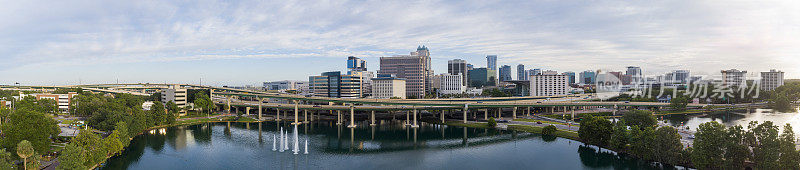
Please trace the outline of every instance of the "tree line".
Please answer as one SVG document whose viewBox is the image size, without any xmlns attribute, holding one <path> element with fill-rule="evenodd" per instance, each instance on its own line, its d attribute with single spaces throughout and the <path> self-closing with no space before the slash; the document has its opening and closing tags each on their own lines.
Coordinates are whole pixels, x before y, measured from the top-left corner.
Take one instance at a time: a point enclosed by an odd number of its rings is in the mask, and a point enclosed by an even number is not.
<svg viewBox="0 0 800 170">
<path fill-rule="evenodd" d="M 795 139 L 792 127 L 788 124 L 784 126 L 782 133 L 778 133 L 780 128 L 769 121 L 761 123 L 751 122 L 746 130 L 740 126 L 727 127 L 715 121 L 702 124 L 697 128 L 692 147 L 684 147 L 677 129 L 669 126 L 657 126 L 657 120 L 647 111 L 634 111 L 624 115 L 620 121 L 614 122 L 604 118 L 585 115 L 581 121 L 581 127 L 578 132 L 580 140 L 586 144 L 608 148 L 617 152 L 631 155 L 646 161 L 658 162 L 664 165 L 676 165 L 706 169 L 743 169 L 747 166 L 746 162 L 752 162 L 757 169 L 800 169 L 800 153 L 795 148 Z"/>
</svg>

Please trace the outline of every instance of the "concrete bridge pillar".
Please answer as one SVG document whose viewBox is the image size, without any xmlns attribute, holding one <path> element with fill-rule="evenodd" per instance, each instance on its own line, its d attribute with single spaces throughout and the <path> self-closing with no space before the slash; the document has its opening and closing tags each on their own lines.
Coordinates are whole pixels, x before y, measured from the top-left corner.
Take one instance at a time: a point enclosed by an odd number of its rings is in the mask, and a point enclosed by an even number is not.
<svg viewBox="0 0 800 170">
<path fill-rule="evenodd" d="M 526 116 L 529 117 L 530 117 L 530 116 L 531 110 L 530 112 L 531 108 L 532 107 L 527 107 L 527 111 Z"/>
<path fill-rule="evenodd" d="M 371 123 L 370 125 L 373 126 L 377 125 L 375 123 L 375 111 L 373 111 L 375 110 L 371 111 L 371 117 L 370 115 Z"/>
<path fill-rule="evenodd" d="M 418 110 L 415 108 L 414 107 L 413 114 L 413 123 L 412 127 L 415 128 L 419 127 L 417 123 L 417 116 Z"/>
<path fill-rule="evenodd" d="M 312 110 L 310 118 L 311 119 L 309 120 L 313 122 L 314 120 L 314 113 L 318 111 L 314 111 Z"/>
<path fill-rule="evenodd" d="M 572 122 L 576 122 L 574 121 L 575 117 L 575 110 L 574 105 L 571 110 L 571 111 Z"/>
<path fill-rule="evenodd" d="M 296 100 L 294 100 L 294 124 L 298 124 L 299 123 L 298 119 L 300 118 L 298 116 L 299 114 L 298 101 Z"/>
<path fill-rule="evenodd" d="M 410 122 L 409 111 L 407 110 L 405 110 L 406 120 L 404 124 L 404 125 L 409 126 L 407 125 L 411 125 Z"/>
<path fill-rule="evenodd" d="M 248 116 L 250 115 L 250 107 L 245 107 L 245 111 L 247 117 Z"/>
<path fill-rule="evenodd" d="M 258 115 L 257 117 L 260 121 L 262 118 L 262 109 L 263 101 L 260 97 L 258 100 L 259 101 L 258 110 Z"/>
<path fill-rule="evenodd" d="M 278 121 L 282 120 L 280 118 L 280 112 L 281 112 L 279 108 L 276 108 L 276 120 Z"/>
<path fill-rule="evenodd" d="M 352 103 L 350 106 L 350 125 L 347 127 L 351 128 L 355 128 L 357 126 L 354 123 L 354 107 Z"/>
<path fill-rule="evenodd" d="M 465 104 L 463 111 L 463 123 L 467 123 L 467 117 L 468 105 Z"/>
<path fill-rule="evenodd" d="M 303 110 L 304 114 L 304 120 L 303 118 L 304 121 L 302 122 L 307 123 L 308 121 L 308 110 L 303 109 L 305 110 Z"/>
<path fill-rule="evenodd" d="M 441 123 L 444 123 L 445 118 L 444 117 L 444 110 L 440 110 L 440 115 Z"/>
<path fill-rule="evenodd" d="M 487 120 L 488 120 L 488 113 L 489 109 L 488 108 L 485 110 L 485 113 L 484 116 L 485 114 L 484 119 Z"/>
<path fill-rule="evenodd" d="M 514 119 L 517 119 L 517 107 L 513 107 L 513 112 L 512 117 L 513 115 L 512 120 Z"/>
<path fill-rule="evenodd" d="M 502 108 L 498 108 L 497 117 L 499 119 L 503 118 L 502 117 Z"/>
<path fill-rule="evenodd" d="M 231 97 L 227 97 L 226 100 L 227 98 L 227 113 L 230 113 L 231 107 Z"/>
<path fill-rule="evenodd" d="M 337 120 L 336 125 L 340 125 L 342 124 L 341 121 L 341 110 L 337 110 Z"/>
</svg>

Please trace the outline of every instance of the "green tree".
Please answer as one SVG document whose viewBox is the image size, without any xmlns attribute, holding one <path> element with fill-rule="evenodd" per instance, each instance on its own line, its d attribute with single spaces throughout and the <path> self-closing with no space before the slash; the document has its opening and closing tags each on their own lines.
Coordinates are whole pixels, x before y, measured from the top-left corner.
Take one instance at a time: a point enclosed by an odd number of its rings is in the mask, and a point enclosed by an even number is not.
<svg viewBox="0 0 800 170">
<path fill-rule="evenodd" d="M 17 154 L 19 157 L 24 159 L 23 161 L 25 169 L 27 169 L 27 159 L 35 154 L 34 148 L 30 142 L 26 140 L 23 140 L 17 144 Z"/>
<path fill-rule="evenodd" d="M 638 110 L 634 110 L 632 111 L 624 114 L 622 118 L 623 121 L 629 126 L 636 126 L 642 129 L 649 127 L 653 127 L 656 126 L 657 122 L 656 118 L 649 112 L 648 111 Z"/>
<path fill-rule="evenodd" d="M 551 136 L 555 134 L 557 130 L 557 128 L 553 125 L 547 125 L 549 126 L 545 126 L 542 130 L 542 134 L 545 135 L 551 135 Z"/>
<path fill-rule="evenodd" d="M 155 101 L 148 115 L 148 119 L 149 127 L 161 125 L 166 122 L 166 117 L 167 119 L 165 106 L 161 102 L 157 101 Z"/>
<path fill-rule="evenodd" d="M 800 154 L 795 148 L 795 139 L 793 131 L 791 125 L 787 123 L 784 127 L 781 135 L 780 136 L 780 157 L 778 163 L 781 169 L 800 169 Z"/>
<path fill-rule="evenodd" d="M 724 150 L 723 159 L 725 169 L 745 169 L 745 160 L 751 159 L 752 156 L 750 152 L 750 149 L 745 141 L 744 137 L 746 133 L 741 126 L 736 126 L 727 128 L 727 134 L 722 141 Z"/>
<path fill-rule="evenodd" d="M 616 123 L 615 123 L 613 128 L 613 132 L 611 136 L 611 140 L 609 142 L 610 147 L 618 151 L 625 151 L 627 148 L 628 142 L 629 144 L 630 136 L 627 127 L 624 122 L 625 121 L 620 121 Z"/>
<path fill-rule="evenodd" d="M 689 100 L 688 97 L 680 95 L 678 95 L 670 100 L 670 107 L 675 110 L 680 111 L 681 111 L 685 110 Z"/>
<path fill-rule="evenodd" d="M 112 155 L 121 151 L 124 147 L 120 137 L 120 131 L 118 130 L 114 130 L 110 135 L 103 139 L 102 143 L 106 149 L 106 155 Z"/>
<path fill-rule="evenodd" d="M 680 141 L 681 137 L 678 133 L 678 131 L 672 127 L 669 126 L 660 127 L 655 130 L 655 137 L 653 143 L 653 159 L 659 162 L 667 164 L 676 165 L 682 162 L 681 156 L 683 149 L 683 147 Z"/>
<path fill-rule="evenodd" d="M 130 123 L 128 133 L 130 134 L 127 136 L 131 137 L 135 136 L 143 131 L 149 127 L 148 119 L 147 114 L 144 113 L 144 111 L 134 111 L 132 116 L 131 117 L 128 122 Z"/>
<path fill-rule="evenodd" d="M 11 153 L 6 151 L 6 149 L 2 148 L 4 149 L 0 149 L 0 170 L 10 170 L 12 169 L 14 160 Z"/>
<path fill-rule="evenodd" d="M 655 133 L 652 127 L 640 128 L 637 126 L 631 126 L 631 132 L 630 153 L 639 157 L 644 160 L 653 160 L 653 153 L 653 143 L 655 139 Z"/>
<path fill-rule="evenodd" d="M 748 127 L 750 130 L 747 135 L 750 137 L 747 137 L 753 152 L 753 162 L 755 162 L 757 169 L 780 169 L 778 162 L 780 155 L 780 151 L 781 143 L 779 139 L 778 126 L 773 125 L 771 121 L 767 121 L 758 125 L 757 122 L 751 122 Z"/>
<path fill-rule="evenodd" d="M 489 120 L 487 122 L 487 126 L 490 128 L 495 128 L 497 124 L 495 120 L 493 119 L 495 118 L 489 118 Z"/>
<path fill-rule="evenodd" d="M 91 166 L 104 160 L 107 153 L 105 146 L 107 145 L 103 144 L 102 138 L 98 135 L 91 132 L 87 130 L 83 130 L 73 139 L 73 143 L 79 146 L 85 150 L 86 156 L 86 161 L 83 165 Z"/>
<path fill-rule="evenodd" d="M 74 143 L 71 143 L 66 146 L 59 157 L 60 164 L 56 168 L 60 170 L 69 170 L 88 169 L 84 164 L 87 160 L 86 159 L 86 154 L 85 150 L 81 147 Z"/>
<path fill-rule="evenodd" d="M 3 123 L 1 128 L 4 136 L 2 142 L 4 147 L 8 149 L 16 147 L 18 143 L 24 140 L 30 142 L 35 150 L 44 151 L 44 152 L 49 151 L 49 147 L 51 143 L 50 136 L 56 136 L 60 133 L 60 129 L 57 125 L 56 121 L 43 113 L 27 110 L 17 110 L 10 115 L 6 123 Z"/>
<path fill-rule="evenodd" d="M 726 133 L 725 126 L 715 121 L 700 124 L 695 135 L 695 139 L 693 144 L 692 157 L 692 163 L 699 169 L 714 169 L 723 164 L 724 143 L 726 138 Z"/>
<path fill-rule="evenodd" d="M 122 121 L 124 122 L 118 122 L 116 126 L 115 127 L 115 131 L 119 132 L 119 137 L 121 144 L 122 142 L 123 147 L 127 147 L 129 145 L 130 141 L 130 136 L 129 129 L 126 122 Z"/>
<path fill-rule="evenodd" d="M 583 114 L 581 122 L 581 126 L 578 132 L 579 137 L 584 143 L 592 145 L 603 146 L 607 146 L 612 134 L 612 126 L 613 126 L 609 120 L 602 118 L 596 118 L 588 114 Z"/>
</svg>

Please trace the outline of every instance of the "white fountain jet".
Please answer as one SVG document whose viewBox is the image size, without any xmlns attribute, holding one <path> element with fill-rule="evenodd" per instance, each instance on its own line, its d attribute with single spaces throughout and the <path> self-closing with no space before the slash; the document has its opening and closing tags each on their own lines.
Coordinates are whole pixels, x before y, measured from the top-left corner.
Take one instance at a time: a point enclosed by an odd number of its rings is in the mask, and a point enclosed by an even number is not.
<svg viewBox="0 0 800 170">
<path fill-rule="evenodd" d="M 293 154 L 298 154 L 299 150 L 298 132 L 298 125 L 296 124 L 294 125 L 293 140 L 294 141 L 293 144 L 294 144 L 293 149 Z"/>
<path fill-rule="evenodd" d="M 289 150 L 289 141 L 288 130 L 283 133 L 285 134 L 284 137 L 285 135 L 284 142 L 284 150 Z"/>
<path fill-rule="evenodd" d="M 308 139 L 306 139 L 305 142 L 305 149 L 304 154 L 308 154 L 309 153 L 308 150 Z"/>
<path fill-rule="evenodd" d="M 277 150 L 276 146 L 276 142 L 277 142 L 276 136 L 277 135 L 273 134 L 273 140 L 272 151 L 276 151 Z"/>
<path fill-rule="evenodd" d="M 279 137 L 280 143 L 279 150 L 280 152 L 284 152 L 284 146 L 283 148 L 284 142 L 283 138 L 284 138 L 283 130 L 282 127 L 279 133 L 280 133 L 280 139 Z"/>
</svg>

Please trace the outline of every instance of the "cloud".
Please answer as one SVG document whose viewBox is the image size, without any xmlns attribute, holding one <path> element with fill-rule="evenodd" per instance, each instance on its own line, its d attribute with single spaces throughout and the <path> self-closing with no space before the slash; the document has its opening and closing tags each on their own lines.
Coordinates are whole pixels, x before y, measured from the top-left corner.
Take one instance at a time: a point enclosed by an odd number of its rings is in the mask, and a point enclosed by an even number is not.
<svg viewBox="0 0 800 170">
<path fill-rule="evenodd" d="M 421 43 L 430 46 L 436 60 L 445 60 L 457 56 L 478 59 L 487 54 L 499 54 L 501 63 L 514 65 L 518 63 L 563 71 L 576 71 L 609 68 L 621 70 L 628 65 L 641 65 L 647 74 L 658 74 L 675 69 L 687 69 L 713 73 L 721 69 L 736 68 L 759 71 L 775 68 L 786 70 L 790 78 L 800 74 L 799 61 L 800 14 L 797 1 L 726 2 L 719 1 L 421 1 L 200 1 L 196 2 L 166 1 L 97 1 L 57 2 L 45 1 L 3 2 L 0 9 L 0 54 L 5 61 L 0 66 L 0 71 L 13 72 L 14 68 L 26 66 L 92 65 L 112 63 L 131 63 L 307 57 L 343 57 L 351 55 L 369 58 L 406 53 Z M 300 72 L 298 77 L 316 73 Z M 441 69 L 445 63 L 433 63 Z"/>
</svg>

